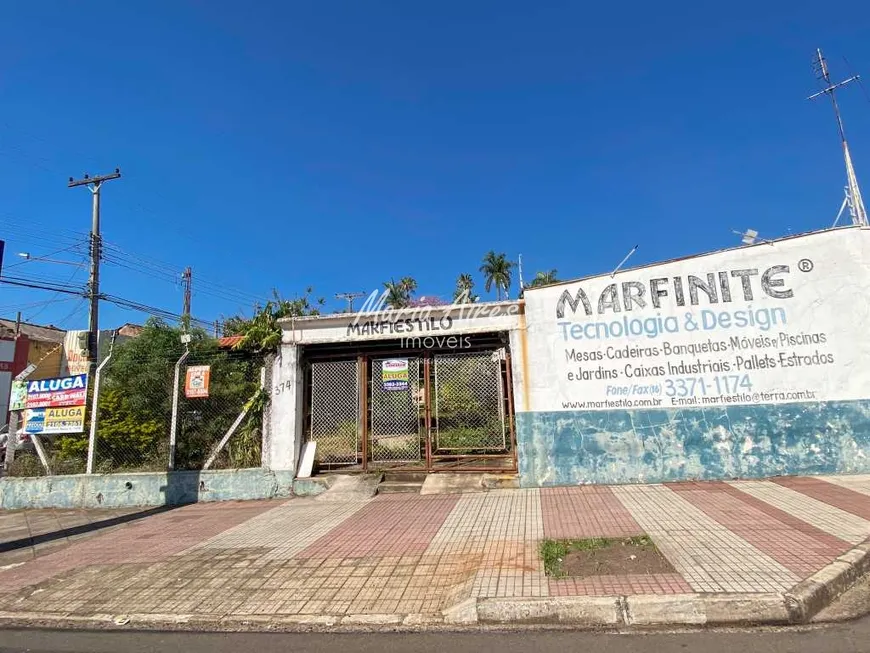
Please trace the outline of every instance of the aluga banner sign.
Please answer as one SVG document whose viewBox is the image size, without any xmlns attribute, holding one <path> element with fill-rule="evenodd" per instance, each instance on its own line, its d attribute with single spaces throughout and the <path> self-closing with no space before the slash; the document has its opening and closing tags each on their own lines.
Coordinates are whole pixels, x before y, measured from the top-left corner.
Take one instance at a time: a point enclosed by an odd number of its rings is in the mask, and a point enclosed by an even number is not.
<svg viewBox="0 0 870 653">
<path fill-rule="evenodd" d="M 87 373 L 73 376 L 27 381 L 26 409 L 44 408 L 59 408 L 85 405 L 87 392 Z"/>
</svg>

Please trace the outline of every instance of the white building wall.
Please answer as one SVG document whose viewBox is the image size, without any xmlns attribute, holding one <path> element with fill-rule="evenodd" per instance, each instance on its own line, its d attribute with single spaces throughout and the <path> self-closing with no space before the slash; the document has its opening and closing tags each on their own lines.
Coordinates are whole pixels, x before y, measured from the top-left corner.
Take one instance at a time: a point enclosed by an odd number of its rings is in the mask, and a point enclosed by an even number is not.
<svg viewBox="0 0 870 653">
<path fill-rule="evenodd" d="M 264 444 L 268 447 L 263 456 L 265 465 L 271 470 L 286 470 L 296 472 L 301 449 L 303 422 L 303 379 L 299 346 L 286 344 L 281 346 L 280 354 L 274 359 L 271 391 L 271 438 Z"/>
</svg>

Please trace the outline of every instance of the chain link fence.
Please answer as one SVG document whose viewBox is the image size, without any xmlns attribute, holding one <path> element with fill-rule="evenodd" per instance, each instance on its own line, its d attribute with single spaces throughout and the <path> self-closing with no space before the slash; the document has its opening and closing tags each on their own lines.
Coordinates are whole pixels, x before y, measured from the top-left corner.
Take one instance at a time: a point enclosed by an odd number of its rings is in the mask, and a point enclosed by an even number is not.
<svg viewBox="0 0 870 653">
<path fill-rule="evenodd" d="M 438 453 L 452 452 L 465 454 L 475 452 L 506 451 L 507 447 L 504 395 L 500 363 L 500 351 L 473 354 L 441 355 L 434 357 L 435 375 L 435 402 L 434 411 L 435 433 L 435 448 Z"/>
<path fill-rule="evenodd" d="M 243 353 L 231 352 L 194 352 L 184 362 L 185 367 L 208 366 L 210 379 L 208 397 L 187 397 L 182 390 L 179 398 L 177 444 L 175 468 L 179 470 L 201 470 L 214 449 L 238 418 L 259 389 L 262 360 Z M 212 469 L 244 468 L 261 466 L 262 423 L 256 414 L 244 418 L 233 435 L 210 465 Z"/>
<path fill-rule="evenodd" d="M 205 340 L 192 343 L 187 357 L 180 366 L 176 386 L 176 365 L 185 351 L 178 341 L 151 350 L 138 346 L 134 340 L 115 347 L 111 356 L 101 368 L 97 404 L 97 421 L 93 473 L 165 471 L 169 467 L 173 404 L 177 394 L 176 470 L 201 470 L 232 425 L 236 429 L 209 466 L 213 469 L 257 467 L 261 465 L 262 405 L 265 396 L 260 390 L 262 358 L 245 352 L 218 349 L 214 340 Z M 89 387 L 85 429 L 82 433 L 40 438 L 51 474 L 77 474 L 86 472 L 94 380 Z M 9 471 L 9 476 L 42 476 L 47 474 L 31 437 L 24 436 L 16 447 L 15 459 Z M 187 397 L 185 390 L 186 370 L 193 366 L 208 366 L 210 374 L 207 396 Z"/>
</svg>

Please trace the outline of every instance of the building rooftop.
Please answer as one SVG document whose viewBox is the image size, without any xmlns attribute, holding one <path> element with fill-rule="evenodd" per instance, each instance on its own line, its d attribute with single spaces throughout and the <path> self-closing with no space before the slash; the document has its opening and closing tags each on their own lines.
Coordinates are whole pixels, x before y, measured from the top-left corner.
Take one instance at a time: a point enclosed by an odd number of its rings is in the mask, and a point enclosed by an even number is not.
<svg viewBox="0 0 870 653">
<path fill-rule="evenodd" d="M 21 321 L 20 326 L 21 333 L 25 335 L 32 340 L 36 341 L 60 343 L 64 341 L 66 331 L 52 325 L 37 325 Z M 0 318 L 0 335 L 8 337 L 15 334 L 16 326 L 16 320 L 4 319 Z"/>
</svg>

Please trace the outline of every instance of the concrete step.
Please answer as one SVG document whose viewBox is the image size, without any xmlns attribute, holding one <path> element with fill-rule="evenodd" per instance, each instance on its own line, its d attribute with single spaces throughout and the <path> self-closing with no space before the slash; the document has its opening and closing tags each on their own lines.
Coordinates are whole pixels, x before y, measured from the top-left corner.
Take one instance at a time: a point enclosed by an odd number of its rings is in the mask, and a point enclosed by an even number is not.
<svg viewBox="0 0 870 653">
<path fill-rule="evenodd" d="M 426 471 L 406 470 L 398 470 L 396 471 L 384 470 L 384 480 L 390 482 L 394 481 L 399 482 L 414 482 L 422 484 L 428 475 Z"/>
<path fill-rule="evenodd" d="M 519 477 L 513 474 L 465 473 L 444 473 L 430 474 L 426 479 L 421 490 L 421 494 L 442 494 L 480 492 L 496 489 L 519 488 Z"/>
<path fill-rule="evenodd" d="M 419 494 L 422 487 L 422 482 L 406 481 L 385 481 L 379 484 L 378 489 L 378 494 L 399 493 L 417 493 Z"/>
</svg>

